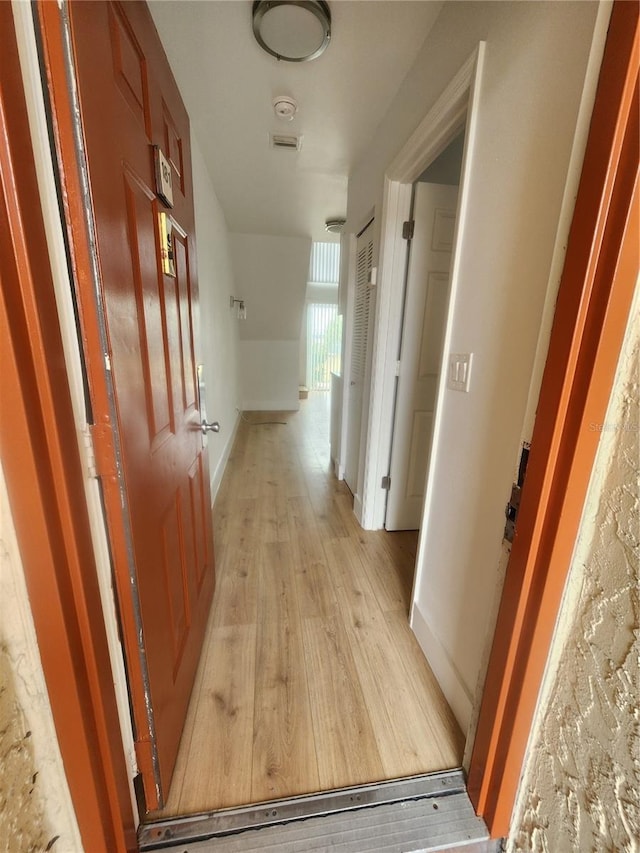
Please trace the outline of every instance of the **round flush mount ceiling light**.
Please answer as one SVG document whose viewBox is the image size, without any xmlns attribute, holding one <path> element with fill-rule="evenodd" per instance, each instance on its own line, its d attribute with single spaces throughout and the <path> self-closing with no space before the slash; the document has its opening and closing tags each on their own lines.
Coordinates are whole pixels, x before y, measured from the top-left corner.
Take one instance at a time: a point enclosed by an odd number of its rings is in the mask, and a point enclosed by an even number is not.
<svg viewBox="0 0 640 853">
<path fill-rule="evenodd" d="M 273 106 L 276 116 L 283 121 L 292 121 L 297 112 L 298 108 L 297 103 L 293 98 L 286 96 L 278 96 L 273 99 Z"/>
<path fill-rule="evenodd" d="M 323 0 L 255 0 L 252 10 L 253 30 L 256 39 L 262 48 L 277 59 L 292 62 L 305 62 L 316 58 L 322 54 L 328 45 L 331 37 L 331 16 L 328 3 Z"/>
<path fill-rule="evenodd" d="M 325 230 L 330 233 L 341 233 L 342 230 L 346 222 L 345 218 L 334 218 L 332 219 L 328 219 L 325 223 Z"/>
</svg>

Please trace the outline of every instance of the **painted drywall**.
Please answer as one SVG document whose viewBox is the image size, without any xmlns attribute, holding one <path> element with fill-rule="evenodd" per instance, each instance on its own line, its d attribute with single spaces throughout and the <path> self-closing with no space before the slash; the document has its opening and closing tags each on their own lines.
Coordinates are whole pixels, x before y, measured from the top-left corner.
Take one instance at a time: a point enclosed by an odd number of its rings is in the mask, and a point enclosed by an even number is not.
<svg viewBox="0 0 640 853">
<path fill-rule="evenodd" d="M 640 787 L 640 756 L 637 721 L 640 680 L 639 586 L 640 528 L 640 317 L 637 310 L 620 359 L 617 377 L 605 422 L 588 426 L 600 433 L 601 438 L 538 710 L 532 732 L 507 848 L 512 853 L 581 850 L 627 853 L 640 849 L 640 811 L 637 804 Z"/>
<path fill-rule="evenodd" d="M 381 212 L 384 171 L 481 39 L 487 42 L 482 80 L 457 287 L 451 330 L 451 351 L 475 354 L 470 393 L 447 391 L 441 411 L 441 441 L 433 457 L 432 474 L 435 498 L 419 554 L 414 620 L 429 629 L 420 638 L 442 680 L 449 680 L 456 690 L 446 693 L 463 728 L 468 724 L 498 584 L 504 513 L 518 450 L 544 300 L 547 291 L 571 154 L 599 7 L 593 2 L 459 2 L 446 4 L 368 150 L 350 178 L 347 229 L 353 232 L 373 208 Z"/>
<path fill-rule="evenodd" d="M 299 344 L 311 249 L 311 239 L 250 234 L 230 234 L 230 240 L 236 291 L 235 295 L 244 299 L 248 318 L 239 322 L 240 380 L 242 408 L 246 410 L 296 410 L 299 406 L 298 392 L 299 378 Z"/>
<path fill-rule="evenodd" d="M 76 853 L 82 846 L 56 735 L 37 642 L 3 471 L 0 466 L 0 851 L 54 850 L 58 853 Z"/>
<path fill-rule="evenodd" d="M 193 131 L 191 137 L 198 274 L 200 301 L 200 334 L 201 360 L 204 366 L 206 409 L 207 420 L 220 422 L 220 432 L 208 434 L 207 442 L 212 498 L 216 496 L 233 442 L 238 422 L 241 403 L 239 387 L 239 324 L 230 305 L 230 298 L 235 292 L 229 233 L 225 219 L 205 164 L 199 143 Z"/>
<path fill-rule="evenodd" d="M 284 341 L 242 341 L 240 348 L 240 371 L 242 378 L 242 408 L 246 411 L 294 411 L 299 409 L 299 385 L 298 381 L 299 365 L 299 340 L 286 340 Z"/>
</svg>

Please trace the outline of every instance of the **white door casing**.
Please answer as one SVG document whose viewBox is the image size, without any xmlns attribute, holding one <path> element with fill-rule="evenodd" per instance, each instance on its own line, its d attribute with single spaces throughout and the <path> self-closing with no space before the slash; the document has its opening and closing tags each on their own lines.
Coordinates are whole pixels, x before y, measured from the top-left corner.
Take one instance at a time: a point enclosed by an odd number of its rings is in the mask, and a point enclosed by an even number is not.
<svg viewBox="0 0 640 853">
<path fill-rule="evenodd" d="M 454 298 L 457 280 L 456 257 L 463 234 L 478 117 L 478 106 L 485 50 L 485 42 L 479 42 L 478 46 L 457 73 L 386 170 L 381 211 L 375 326 L 371 356 L 371 392 L 369 405 L 364 419 L 367 423 L 367 452 L 363 471 L 362 510 L 360 522 L 365 529 L 381 529 L 384 525 L 387 493 L 381 486 L 382 477 L 389 473 L 389 466 L 396 378 L 395 372 L 401 328 L 402 298 L 406 265 L 406 241 L 402 239 L 402 223 L 411 215 L 411 186 L 464 126 L 466 132 L 460 183 L 456 245 L 452 261 L 450 299 Z M 425 497 L 424 518 L 428 514 L 429 492 Z M 438 422 L 434 426 L 434 441 L 437 442 Z M 448 328 L 445 334 L 445 345 L 450 332 Z"/>
<path fill-rule="evenodd" d="M 390 472 L 390 483 L 385 522 L 386 530 L 419 529 L 421 521 L 436 399 L 449 300 L 450 263 L 454 237 L 458 187 L 439 184 L 419 183 L 415 186 L 414 209 L 414 235 L 411 245 L 406 287 L 399 376 L 397 390 Z"/>
</svg>

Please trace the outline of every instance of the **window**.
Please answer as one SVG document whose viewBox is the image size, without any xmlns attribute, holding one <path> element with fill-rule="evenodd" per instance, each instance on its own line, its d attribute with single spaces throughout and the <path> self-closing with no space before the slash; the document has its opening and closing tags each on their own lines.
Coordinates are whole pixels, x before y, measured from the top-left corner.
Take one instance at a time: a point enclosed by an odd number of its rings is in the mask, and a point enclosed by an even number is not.
<svg viewBox="0 0 640 853">
<path fill-rule="evenodd" d="M 331 372 L 340 373 L 341 363 L 342 328 L 342 317 L 337 314 L 338 304 L 309 304 L 307 312 L 307 382 L 310 391 L 329 391 L 331 386 Z"/>
</svg>

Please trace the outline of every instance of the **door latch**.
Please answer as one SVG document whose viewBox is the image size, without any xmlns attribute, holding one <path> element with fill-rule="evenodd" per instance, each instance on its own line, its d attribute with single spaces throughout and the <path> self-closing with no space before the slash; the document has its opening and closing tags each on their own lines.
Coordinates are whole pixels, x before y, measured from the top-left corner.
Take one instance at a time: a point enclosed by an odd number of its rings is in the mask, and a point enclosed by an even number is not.
<svg viewBox="0 0 640 853">
<path fill-rule="evenodd" d="M 504 537 L 508 542 L 512 543 L 514 539 L 516 522 L 520 506 L 522 487 L 524 482 L 530 449 L 530 443 L 524 442 L 522 450 L 519 465 L 517 482 L 512 484 L 511 496 L 505 510 L 506 522 L 504 533 Z"/>
</svg>

